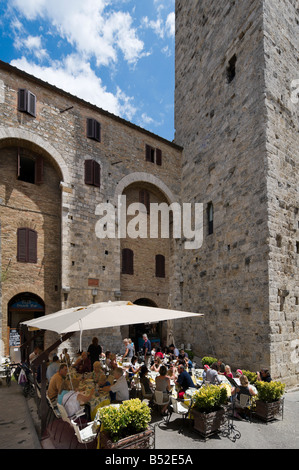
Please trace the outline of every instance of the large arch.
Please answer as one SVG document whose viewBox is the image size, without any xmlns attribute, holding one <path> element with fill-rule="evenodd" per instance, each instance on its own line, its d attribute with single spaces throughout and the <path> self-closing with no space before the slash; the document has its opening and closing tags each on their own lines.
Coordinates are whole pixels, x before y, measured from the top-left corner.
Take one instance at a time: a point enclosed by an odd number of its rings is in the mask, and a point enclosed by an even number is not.
<svg viewBox="0 0 299 470">
<path fill-rule="evenodd" d="M 37 150 L 45 152 L 51 156 L 60 170 L 63 179 L 63 183 L 67 185 L 70 184 L 70 176 L 67 165 L 63 158 L 55 148 L 45 140 L 41 138 L 41 137 L 26 130 L 15 128 L 8 128 L 0 127 L 0 141 L 1 145 L 7 141 L 8 144 L 15 144 L 16 140 L 20 142 L 29 143 Z"/>
</svg>

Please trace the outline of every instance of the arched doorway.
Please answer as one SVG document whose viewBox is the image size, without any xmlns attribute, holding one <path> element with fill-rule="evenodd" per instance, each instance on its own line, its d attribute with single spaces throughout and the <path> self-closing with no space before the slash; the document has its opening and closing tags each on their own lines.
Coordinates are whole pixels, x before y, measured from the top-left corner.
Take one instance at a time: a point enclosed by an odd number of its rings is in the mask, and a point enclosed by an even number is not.
<svg viewBox="0 0 299 470">
<path fill-rule="evenodd" d="M 129 336 L 133 341 L 135 345 L 135 351 L 137 352 L 141 350 L 143 345 L 143 341 L 142 336 L 145 333 L 151 341 L 152 347 L 162 347 L 164 346 L 162 341 L 163 337 L 163 326 L 164 322 L 151 323 L 149 317 L 149 322 L 129 326 Z M 141 298 L 134 301 L 134 304 L 144 306 L 157 308 L 158 306 L 155 302 L 148 298 Z"/>
<path fill-rule="evenodd" d="M 26 334 L 24 329 L 20 325 L 23 321 L 30 320 L 45 315 L 45 305 L 43 300 L 38 296 L 29 292 L 24 292 L 13 297 L 8 304 L 8 318 L 9 336 L 10 338 L 19 334 L 21 344 L 24 344 L 31 337 L 32 333 Z M 39 346 L 42 350 L 44 346 L 44 333 L 41 331 L 35 331 L 33 334 L 33 343 L 31 347 L 32 351 L 35 346 Z"/>
</svg>

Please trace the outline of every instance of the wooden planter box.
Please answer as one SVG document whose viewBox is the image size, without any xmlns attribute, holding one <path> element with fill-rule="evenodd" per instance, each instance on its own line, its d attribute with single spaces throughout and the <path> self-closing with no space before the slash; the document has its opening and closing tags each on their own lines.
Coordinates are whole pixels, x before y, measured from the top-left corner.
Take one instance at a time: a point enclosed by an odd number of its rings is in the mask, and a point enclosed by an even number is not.
<svg viewBox="0 0 299 470">
<path fill-rule="evenodd" d="M 147 449 L 154 448 L 155 438 L 155 433 L 154 429 L 147 429 L 146 431 L 133 435 L 124 438 L 116 442 L 112 442 L 108 436 L 103 432 L 100 435 L 100 448 L 107 449 Z"/>
<path fill-rule="evenodd" d="M 198 432 L 204 437 L 207 437 L 219 431 L 221 426 L 224 424 L 226 415 L 226 410 L 223 408 L 209 413 L 203 413 L 198 411 L 194 409 L 191 410 L 191 413 L 194 419 L 194 429 Z"/>
<path fill-rule="evenodd" d="M 257 399 L 256 404 L 255 413 L 258 417 L 267 422 L 273 420 L 280 414 L 282 414 L 283 404 L 283 399 L 273 402 L 269 403 L 258 400 Z"/>
</svg>

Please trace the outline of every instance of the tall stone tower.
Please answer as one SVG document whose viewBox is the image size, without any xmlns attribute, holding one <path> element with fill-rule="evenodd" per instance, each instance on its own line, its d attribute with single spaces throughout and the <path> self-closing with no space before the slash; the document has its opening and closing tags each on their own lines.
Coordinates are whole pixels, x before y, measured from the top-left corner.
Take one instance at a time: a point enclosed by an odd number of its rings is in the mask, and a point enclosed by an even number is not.
<svg viewBox="0 0 299 470">
<path fill-rule="evenodd" d="M 290 386 L 298 383 L 299 367 L 299 155 L 299 99 L 299 13 L 297 0 L 285 0 L 277 2 L 270 0 L 176 0 L 176 43 L 175 142 L 184 148 L 182 167 L 182 202 L 200 202 L 204 204 L 204 244 L 198 251 L 182 250 L 182 309 L 204 313 L 204 320 L 193 329 L 188 328 L 188 337 L 179 331 L 179 342 L 190 343 L 198 356 L 209 354 L 221 358 L 233 368 L 240 367 L 256 371 L 262 366 L 270 367 L 272 377 L 283 380 Z"/>
</svg>

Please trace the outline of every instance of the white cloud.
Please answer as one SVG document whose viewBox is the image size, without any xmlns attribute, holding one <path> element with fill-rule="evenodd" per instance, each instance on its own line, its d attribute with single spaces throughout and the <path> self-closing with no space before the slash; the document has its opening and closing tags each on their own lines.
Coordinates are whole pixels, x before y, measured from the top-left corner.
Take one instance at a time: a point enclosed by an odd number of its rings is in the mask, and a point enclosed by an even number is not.
<svg viewBox="0 0 299 470">
<path fill-rule="evenodd" d="M 34 63 L 30 62 L 25 58 L 17 59 L 10 63 L 20 69 L 64 90 L 116 115 L 120 116 L 126 119 L 131 120 L 136 112 L 136 108 L 132 105 L 132 98 L 127 96 L 119 87 L 115 95 L 107 91 L 100 78 L 96 76 L 89 63 L 85 62 L 77 55 L 70 55 L 62 62 L 54 62 L 49 66 L 41 66 Z"/>
<path fill-rule="evenodd" d="M 63 39 L 67 40 L 78 52 L 90 58 L 95 57 L 98 66 L 105 65 L 116 62 L 119 51 L 123 53 L 124 59 L 130 63 L 134 63 L 143 55 L 144 43 L 137 37 L 137 31 L 133 26 L 133 19 L 129 14 L 121 11 L 108 11 L 106 7 L 114 3 L 106 0 L 28 0 L 11 0 L 11 4 L 26 18 L 30 20 L 35 20 L 39 18 L 50 21 L 52 25 Z"/>
</svg>

